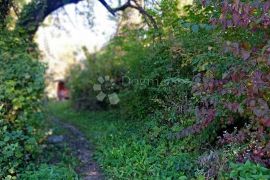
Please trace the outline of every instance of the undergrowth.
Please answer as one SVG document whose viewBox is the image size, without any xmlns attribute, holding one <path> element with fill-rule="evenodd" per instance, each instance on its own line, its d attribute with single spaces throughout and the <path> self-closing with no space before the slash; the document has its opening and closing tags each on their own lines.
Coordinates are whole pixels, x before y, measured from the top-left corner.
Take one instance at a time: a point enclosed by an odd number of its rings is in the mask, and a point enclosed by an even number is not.
<svg viewBox="0 0 270 180">
<path fill-rule="evenodd" d="M 114 124 L 115 132 L 111 135 L 105 135 L 103 144 L 110 146 L 99 149 L 107 157 L 99 161 L 111 175 L 127 178 L 131 177 L 142 178 L 185 178 L 226 179 L 228 172 L 233 180 L 243 176 L 252 179 L 256 178 L 267 179 L 267 176 L 257 177 L 252 175 L 259 173 L 264 174 L 265 168 L 269 168 L 270 147 L 269 136 L 270 116 L 269 99 L 269 64 L 270 49 L 269 47 L 270 5 L 268 1 L 204 1 L 197 1 L 192 5 L 185 7 L 184 13 L 180 15 L 177 8 L 178 0 L 161 0 L 159 4 L 148 9 L 161 27 L 158 31 L 140 26 L 124 27 L 112 38 L 109 45 L 93 55 L 89 54 L 83 69 L 77 68 L 72 69 L 70 74 L 76 74 L 70 78 L 69 86 L 71 90 L 71 105 L 79 110 L 113 110 L 122 116 L 117 116 L 120 125 Z M 249 160 L 252 166 L 258 166 L 258 172 L 249 172 Z M 89 112 L 89 116 L 108 113 L 95 111 Z M 103 126 L 108 127 L 107 117 L 103 117 Z M 112 98 L 116 93 L 119 99 L 115 104 Z M 77 125 L 84 129 L 87 122 L 82 122 Z M 234 162 L 238 166 L 229 166 Z"/>
<path fill-rule="evenodd" d="M 204 179 L 203 172 L 207 165 L 211 166 L 207 158 L 211 158 L 214 162 L 216 155 L 212 154 L 213 157 L 204 156 L 203 151 L 197 148 L 198 140 L 191 137 L 181 141 L 175 141 L 170 138 L 171 130 L 165 127 L 156 126 L 156 122 L 150 119 L 146 122 L 138 121 L 129 121 L 124 118 L 118 110 L 104 111 L 79 111 L 73 110 L 69 102 L 63 103 L 50 103 L 49 107 L 52 114 L 62 120 L 72 124 L 79 128 L 96 147 L 95 158 L 102 168 L 108 178 L 119 179 L 192 179 Z M 228 151 L 228 149 L 224 149 L 219 152 L 228 157 L 233 156 L 232 151 Z M 174 126 L 172 130 L 176 132 L 182 127 Z"/>
</svg>

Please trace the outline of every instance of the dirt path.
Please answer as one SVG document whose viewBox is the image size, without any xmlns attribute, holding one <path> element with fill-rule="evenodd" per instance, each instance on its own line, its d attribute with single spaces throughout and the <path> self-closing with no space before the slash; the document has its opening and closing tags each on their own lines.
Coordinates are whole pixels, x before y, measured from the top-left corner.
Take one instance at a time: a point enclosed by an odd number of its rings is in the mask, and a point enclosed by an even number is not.
<svg viewBox="0 0 270 180">
<path fill-rule="evenodd" d="M 54 117 L 53 116 L 53 121 L 58 125 L 67 131 L 68 132 L 64 135 L 64 139 L 63 141 L 71 148 L 72 154 L 78 158 L 80 162 L 80 164 L 76 169 L 77 173 L 85 180 L 103 180 L 104 178 L 99 167 L 95 161 L 93 159 L 93 155 L 94 149 L 93 147 L 79 130 L 73 126 L 67 123 L 61 122 L 58 118 Z"/>
</svg>

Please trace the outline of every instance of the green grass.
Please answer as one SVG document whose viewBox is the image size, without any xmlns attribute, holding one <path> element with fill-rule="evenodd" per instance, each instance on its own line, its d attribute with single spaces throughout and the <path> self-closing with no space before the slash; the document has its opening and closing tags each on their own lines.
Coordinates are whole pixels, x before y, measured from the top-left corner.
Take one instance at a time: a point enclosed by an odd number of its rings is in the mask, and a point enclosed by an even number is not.
<svg viewBox="0 0 270 180">
<path fill-rule="evenodd" d="M 65 129 L 53 121 L 53 120 L 49 113 L 42 125 L 45 136 L 42 139 L 42 148 L 39 155 L 34 163 L 29 164 L 29 165 L 24 172 L 18 175 L 20 177 L 17 179 L 30 180 L 41 180 L 39 179 L 49 180 L 53 179 L 54 180 L 80 180 L 79 175 L 75 172 L 75 168 L 79 166 L 79 161 L 76 157 L 72 155 L 72 151 L 69 146 L 65 143 L 57 143 L 55 144 L 46 142 L 46 137 L 49 135 L 65 135 L 70 132 Z"/>
<path fill-rule="evenodd" d="M 67 180 L 79 180 L 79 178 L 73 170 L 69 168 L 63 166 L 57 165 L 58 166 L 52 165 L 42 164 L 37 170 L 33 171 L 28 171 L 24 172 L 24 174 L 20 176 L 20 179 L 27 180 Z"/>
<path fill-rule="evenodd" d="M 178 148 L 174 144 L 170 144 L 166 139 L 162 138 L 158 141 L 154 141 L 149 138 L 147 131 L 148 127 L 147 123 L 124 120 L 121 116 L 119 110 L 91 112 L 81 112 L 71 109 L 68 102 L 62 103 L 57 103 L 50 103 L 49 108 L 52 114 L 64 121 L 70 123 L 79 128 L 96 148 L 95 157 L 97 161 L 101 166 L 108 178 L 115 179 L 187 179 L 183 172 L 194 171 L 192 168 L 192 158 L 189 153 L 180 152 Z"/>
<path fill-rule="evenodd" d="M 111 137 L 114 133 L 120 134 L 126 131 L 132 130 L 128 128 L 134 127 L 134 125 L 138 127 L 139 124 L 136 123 L 126 122 L 118 118 L 120 118 L 117 111 L 88 111 L 90 112 L 82 111 L 76 111 L 70 107 L 69 102 L 54 102 L 49 104 L 49 108 L 53 115 L 57 117 L 61 120 L 72 124 L 79 128 L 88 138 L 94 140 L 98 140 L 103 137 Z"/>
</svg>

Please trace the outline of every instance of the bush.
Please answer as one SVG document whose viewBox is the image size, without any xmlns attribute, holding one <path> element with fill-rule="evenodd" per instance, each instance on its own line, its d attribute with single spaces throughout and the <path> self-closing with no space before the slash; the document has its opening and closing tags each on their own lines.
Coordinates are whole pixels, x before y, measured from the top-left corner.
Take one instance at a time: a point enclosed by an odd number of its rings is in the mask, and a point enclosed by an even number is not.
<svg viewBox="0 0 270 180">
<path fill-rule="evenodd" d="M 216 7 L 216 11 L 211 20 L 219 34 L 215 39 L 218 45 L 214 46 L 207 46 L 209 50 L 204 50 L 199 54 L 193 57 L 194 64 L 198 73 L 194 78 L 193 90 L 194 98 L 199 102 L 197 105 L 197 123 L 181 132 L 178 136 L 182 137 L 208 130 L 208 137 L 214 137 L 219 134 L 226 140 L 222 142 L 228 142 L 227 133 L 232 133 L 236 127 L 235 138 L 229 142 L 242 142 L 249 141 L 249 148 L 251 152 L 256 150 L 256 146 L 260 147 L 261 151 L 260 155 L 252 153 L 243 155 L 243 159 L 248 158 L 253 161 L 270 166 L 266 159 L 270 157 L 266 152 L 268 151 L 269 137 L 269 125 L 270 121 L 269 114 L 269 74 L 270 70 L 269 65 L 269 54 L 268 29 L 269 23 L 265 20 L 269 18 L 269 6 L 268 2 L 260 2 L 259 5 L 255 5 L 249 1 L 243 2 L 233 2 L 212 4 L 202 9 L 211 12 L 212 7 Z M 243 19 L 237 17 L 243 16 L 242 11 L 246 17 Z M 223 136 L 220 132 L 221 130 L 226 131 Z M 213 136 L 213 133 L 217 134 Z"/>
<path fill-rule="evenodd" d="M 270 179 L 270 170 L 258 164 L 255 164 L 249 161 L 245 162 L 247 163 L 242 164 L 236 163 L 238 164 L 231 163 L 230 167 L 231 169 L 231 171 L 227 174 L 225 175 L 225 179 L 237 179 L 256 180 L 265 180 Z"/>
<path fill-rule="evenodd" d="M 104 98 L 104 101 L 98 101 L 97 96 L 101 91 L 94 91 L 94 84 L 102 85 L 102 91 L 108 95 L 112 92 L 118 92 L 122 85 L 121 84 L 122 77 L 127 69 L 123 67 L 123 62 L 119 58 L 114 52 L 117 51 L 120 55 L 124 53 L 118 46 L 114 46 L 116 42 L 121 41 L 121 38 L 115 38 L 109 46 L 98 54 L 89 55 L 86 51 L 87 59 L 82 69 L 80 66 L 74 67 L 70 70 L 70 75 L 71 73 L 70 79 L 69 86 L 71 90 L 71 101 L 73 106 L 78 109 L 99 110 L 103 109 L 107 109 L 111 106 L 108 97 Z M 105 83 L 100 82 L 98 78 L 104 78 Z M 107 76 L 110 80 L 105 80 Z"/>
<path fill-rule="evenodd" d="M 37 58 L 33 46 L 26 42 L 21 41 L 18 36 L 8 31 L 1 31 L 0 34 L 1 39 L 0 42 L 0 117 L 0 178 L 11 177 L 22 171 L 38 152 L 38 145 L 37 143 L 39 132 L 36 128 L 40 125 L 42 117 L 40 105 L 44 86 L 44 78 L 43 80 L 44 67 L 34 58 Z"/>
<path fill-rule="evenodd" d="M 59 166 L 51 166 L 44 164 L 43 164 L 35 171 L 28 171 L 20 175 L 19 178 L 25 180 L 38 180 L 42 179 L 51 180 L 51 179 L 56 180 L 77 180 L 79 179 L 75 172 L 71 169 L 66 168 Z"/>
<path fill-rule="evenodd" d="M 215 178 L 219 171 L 218 167 L 226 169 L 226 164 L 237 159 L 241 162 L 248 160 L 270 167 L 269 160 L 269 129 L 270 125 L 269 90 L 269 64 L 270 49 L 269 38 L 269 14 L 270 6 L 268 2 L 264 1 L 256 3 L 252 1 L 221 1 L 196 3 L 192 6 L 187 7 L 185 15 L 180 19 L 177 14 L 176 1 L 172 1 L 162 0 L 158 9 L 153 8 L 149 10 L 160 24 L 159 40 L 152 31 L 126 29 L 119 38 L 114 39 L 112 44 L 96 57 L 97 62 L 102 62 L 102 66 L 92 66 L 99 68 L 99 73 L 114 74 L 117 63 L 123 70 L 117 73 L 116 77 L 123 76 L 132 83 L 124 82 L 125 86 L 118 89 L 121 99 L 120 105 L 122 114 L 126 115 L 134 121 L 140 120 L 145 126 L 143 133 L 146 144 L 139 144 L 146 149 L 140 149 L 139 152 L 147 151 L 159 153 L 151 150 L 165 144 L 171 148 L 179 149 L 183 152 L 194 152 L 194 159 L 199 158 L 199 154 L 205 156 L 204 162 L 208 162 L 208 166 L 200 169 L 204 177 Z M 134 144 L 128 144 L 115 151 L 117 157 L 123 154 L 131 158 L 137 158 L 127 155 L 132 146 L 138 147 Z M 84 78 L 86 83 L 80 83 L 82 89 L 89 93 L 89 82 L 98 77 L 81 75 L 79 79 Z M 194 177 L 186 167 L 183 171 L 190 177 Z M 115 63 L 103 60 L 111 56 Z M 117 162 L 113 166 L 121 166 L 123 162 Z M 125 174 L 129 168 L 125 166 L 122 173 Z M 91 73 L 90 68 L 86 68 L 84 72 Z M 113 158 L 109 151 L 108 160 Z M 204 149 L 210 150 L 217 153 L 210 153 Z M 197 166 L 195 161 L 191 167 Z M 150 166 L 147 161 L 145 166 Z M 226 151 L 227 155 L 221 153 Z M 216 162 L 217 167 L 213 167 Z M 148 144 L 152 145 L 149 149 Z M 211 161 L 216 158 L 214 163 Z"/>
<path fill-rule="evenodd" d="M 101 111 L 95 112 L 79 111 L 71 109 L 68 104 L 58 103 L 54 103 L 51 107 L 52 112 L 56 115 L 79 127 L 95 144 L 96 149 L 95 156 L 96 159 L 103 169 L 104 173 L 108 178 L 119 179 L 190 179 L 186 177 L 193 177 L 195 168 L 193 155 L 183 151 L 176 144 L 167 140 L 166 135 L 154 142 L 145 131 L 145 127 L 149 127 L 148 122 L 129 121 L 118 116 L 120 112 L 116 109 L 108 112 Z M 183 144 L 180 146 L 186 146 L 187 144 Z M 91 123 L 91 126 L 86 125 Z"/>
</svg>

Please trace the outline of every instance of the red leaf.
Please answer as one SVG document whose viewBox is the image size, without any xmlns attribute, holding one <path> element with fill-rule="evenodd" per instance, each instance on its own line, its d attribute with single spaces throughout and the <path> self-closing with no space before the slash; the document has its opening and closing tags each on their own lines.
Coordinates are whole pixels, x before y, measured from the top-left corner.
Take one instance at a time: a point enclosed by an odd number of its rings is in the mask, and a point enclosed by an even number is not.
<svg viewBox="0 0 270 180">
<path fill-rule="evenodd" d="M 270 118 L 262 118 L 261 120 L 264 126 L 266 127 L 270 127 Z"/>
<path fill-rule="evenodd" d="M 242 49 L 240 50 L 241 58 L 243 58 L 243 60 L 246 60 L 250 58 L 251 54 L 252 53 L 244 49 Z"/>
</svg>

